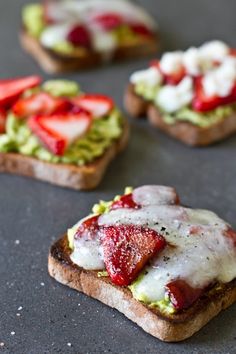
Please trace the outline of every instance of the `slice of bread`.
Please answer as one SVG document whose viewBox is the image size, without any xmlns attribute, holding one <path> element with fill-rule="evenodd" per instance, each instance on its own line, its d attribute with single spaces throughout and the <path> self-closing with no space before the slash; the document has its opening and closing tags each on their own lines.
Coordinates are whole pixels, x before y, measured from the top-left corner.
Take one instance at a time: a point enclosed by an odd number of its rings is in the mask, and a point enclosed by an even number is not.
<svg viewBox="0 0 236 354">
<path fill-rule="evenodd" d="M 43 47 L 38 40 L 31 36 L 24 29 L 20 33 L 20 40 L 22 48 L 32 56 L 47 73 L 52 74 L 80 70 L 86 70 L 101 65 L 106 61 L 100 53 L 91 51 L 78 53 L 73 56 L 58 54 L 54 51 Z M 111 59 L 115 61 L 142 57 L 155 54 L 159 47 L 159 38 L 158 35 L 153 38 L 145 38 L 137 44 L 132 44 L 121 46 L 114 52 Z"/>
<path fill-rule="evenodd" d="M 128 122 L 125 121 L 122 134 L 120 138 L 112 143 L 110 147 L 105 151 L 103 155 L 92 162 L 82 166 L 78 166 L 71 164 L 53 163 L 45 162 L 36 158 L 16 153 L 0 153 L 0 172 L 6 172 L 31 177 L 54 184 L 59 186 L 82 190 L 86 190 L 94 188 L 99 184 L 109 164 L 115 157 L 115 156 L 125 148 L 128 142 L 129 134 L 129 129 Z"/>
<path fill-rule="evenodd" d="M 167 124 L 162 118 L 162 116 L 155 105 L 145 100 L 140 96 L 135 93 L 133 85 L 129 84 L 125 93 L 124 102 L 126 109 L 131 116 L 138 117 L 147 115 L 148 119 L 152 125 L 157 127 L 169 135 L 191 146 L 206 146 L 224 139 L 235 133 L 236 133 L 236 111 L 235 113 L 208 127 L 200 127 L 188 122 L 180 121 L 173 124 Z"/>
<path fill-rule="evenodd" d="M 49 255 L 48 266 L 49 274 L 59 282 L 99 300 L 105 304 L 118 310 L 131 320 L 136 323 L 147 332 L 156 337 L 164 341 L 173 342 L 181 341 L 191 336 L 199 330 L 222 310 L 227 308 L 236 301 L 236 280 L 224 285 L 220 289 L 216 287 L 208 291 L 188 309 L 174 315 L 166 316 L 161 313 L 156 309 L 150 307 L 134 299 L 128 288 L 113 285 L 107 277 L 98 277 L 97 271 L 90 271 L 82 269 L 71 262 L 70 257 L 70 251 L 68 244 L 67 236 L 65 235 L 52 246 Z"/>
</svg>

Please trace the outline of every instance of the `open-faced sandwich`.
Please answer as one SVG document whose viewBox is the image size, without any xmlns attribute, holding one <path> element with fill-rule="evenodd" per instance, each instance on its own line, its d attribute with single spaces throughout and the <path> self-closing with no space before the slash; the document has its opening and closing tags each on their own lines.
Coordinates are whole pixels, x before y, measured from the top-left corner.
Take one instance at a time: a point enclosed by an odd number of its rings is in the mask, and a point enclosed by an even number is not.
<svg viewBox="0 0 236 354">
<path fill-rule="evenodd" d="M 130 114 L 137 117 L 147 114 L 148 118 L 152 124 L 168 134 L 187 144 L 195 146 L 207 145 L 223 139 L 236 132 L 236 51 L 220 41 L 211 41 L 198 48 L 192 47 L 184 52 L 180 51 L 167 53 L 163 55 L 161 59 L 152 62 L 149 68 L 132 74 L 125 96 L 125 106 Z"/>
<path fill-rule="evenodd" d="M 22 29 L 20 37 L 23 48 L 33 56 L 39 63 L 44 70 L 50 73 L 62 72 L 70 70 L 79 70 L 96 66 L 108 61 L 139 57 L 156 53 L 158 46 L 158 35 L 156 22 L 146 11 L 137 5 L 129 1 L 121 0 L 114 0 L 110 1 L 104 0 L 46 0 L 39 4 L 32 4 L 24 6 L 22 17 Z"/>
<path fill-rule="evenodd" d="M 93 213 L 81 220 L 63 237 L 52 246 L 49 256 L 49 274 L 58 281 L 101 301 L 123 313 L 147 332 L 165 341 L 182 341 L 200 329 L 213 317 L 236 301 L 236 232 L 213 212 L 207 210 L 193 209 L 181 206 L 178 196 L 173 188 L 162 186 L 143 186 L 135 189 L 127 188 L 124 195 L 116 197 L 112 202 L 101 202 L 93 207 Z"/>
<path fill-rule="evenodd" d="M 101 180 L 109 163 L 126 145 L 128 141 L 128 124 L 110 97 L 97 94 L 83 94 L 76 82 L 63 80 L 51 80 L 42 84 L 40 77 L 36 76 L 27 77 L 9 80 L 0 80 L 0 171 L 14 173 L 28 176 L 43 180 L 58 185 L 76 189 L 88 189 L 96 187 Z"/>
</svg>

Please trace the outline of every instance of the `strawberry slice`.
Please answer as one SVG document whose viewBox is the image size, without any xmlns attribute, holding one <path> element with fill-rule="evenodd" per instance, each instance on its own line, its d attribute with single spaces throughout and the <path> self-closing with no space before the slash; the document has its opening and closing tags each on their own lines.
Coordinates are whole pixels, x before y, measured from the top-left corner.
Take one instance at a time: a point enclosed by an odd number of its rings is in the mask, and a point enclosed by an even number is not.
<svg viewBox="0 0 236 354">
<path fill-rule="evenodd" d="M 141 36 L 148 37 L 153 37 L 154 34 L 153 33 L 148 27 L 141 23 L 132 23 L 134 24 L 129 24 L 129 26 L 133 32 Z"/>
<path fill-rule="evenodd" d="M 24 98 L 20 98 L 13 106 L 12 110 L 16 115 L 20 117 L 24 117 L 37 114 L 49 114 L 57 112 L 64 112 L 70 109 L 72 105 L 68 100 L 54 97 L 44 92 L 41 92 L 36 94 L 29 97 Z"/>
<path fill-rule="evenodd" d="M 165 239 L 155 231 L 145 227 L 130 225 L 122 225 L 118 226 L 109 226 L 101 228 L 101 240 L 103 248 L 104 260 L 108 274 L 114 284 L 122 286 L 128 286 L 136 277 L 146 264 L 156 253 L 161 251 L 165 247 L 166 243 Z"/>
<path fill-rule="evenodd" d="M 0 134 L 5 133 L 5 131 L 6 119 L 7 115 L 5 110 L 0 108 Z"/>
<path fill-rule="evenodd" d="M 207 96 L 204 91 L 202 83 L 202 77 L 198 77 L 195 81 L 195 96 L 192 103 L 193 108 L 195 111 L 204 112 L 212 110 L 218 107 L 219 106 L 225 105 L 236 102 L 236 83 L 234 86 L 231 92 L 227 97 L 211 96 Z"/>
<path fill-rule="evenodd" d="M 4 80 L 0 80 L 0 105 L 1 107 L 5 107 L 11 104 L 26 90 L 39 85 L 41 82 L 41 78 L 38 76 L 27 76 L 29 77 L 25 77 L 16 79 Z"/>
<path fill-rule="evenodd" d="M 80 112 L 76 113 L 69 112 L 63 113 L 59 113 L 51 115 L 36 115 L 31 117 L 28 121 L 28 125 L 32 131 L 44 144 L 52 153 L 59 156 L 63 155 L 67 147 L 74 141 L 82 136 L 87 132 L 90 127 L 92 119 L 90 114 L 82 109 Z"/>
<path fill-rule="evenodd" d="M 121 15 L 116 13 L 110 12 L 108 13 L 99 14 L 97 15 L 92 17 L 92 22 L 93 22 L 99 25 L 103 30 L 107 30 L 108 31 L 116 28 L 120 26 L 124 23 L 124 21 Z"/>
<path fill-rule="evenodd" d="M 93 117 L 98 118 L 102 117 L 109 113 L 112 109 L 114 107 L 114 103 L 112 99 L 104 95 L 94 94 L 84 94 L 73 99 L 73 103 L 86 110 L 91 113 Z"/>
<path fill-rule="evenodd" d="M 231 56 L 236 57 L 236 48 L 231 48 L 229 54 Z"/>
<path fill-rule="evenodd" d="M 159 60 L 152 60 L 150 64 L 151 67 L 155 67 L 160 71 L 164 78 L 164 84 L 174 85 L 178 85 L 186 75 L 186 71 L 184 67 L 183 67 L 177 72 L 170 75 L 171 74 L 167 74 L 163 73 L 161 69 Z"/>
<path fill-rule="evenodd" d="M 185 280 L 178 279 L 173 281 L 166 285 L 166 290 L 172 304 L 176 309 L 180 310 L 185 309 L 189 307 L 200 297 L 204 290 L 205 289 L 194 288 L 189 285 Z"/>
<path fill-rule="evenodd" d="M 90 49 L 91 47 L 91 37 L 89 32 L 85 26 L 81 25 L 77 25 L 71 29 L 67 36 L 67 40 L 71 43 L 76 46 L 81 46 Z"/>
<path fill-rule="evenodd" d="M 233 241 L 234 246 L 236 247 L 236 231 L 235 231 L 231 228 L 230 228 L 226 231 L 225 232 L 225 236 L 229 238 Z"/>
<path fill-rule="evenodd" d="M 139 205 L 134 202 L 133 199 L 132 193 L 129 194 L 125 195 L 124 195 L 118 200 L 113 202 L 110 208 L 110 210 L 115 210 L 121 208 L 135 208 L 135 209 L 139 208 Z"/>
<path fill-rule="evenodd" d="M 95 215 L 88 219 L 87 219 L 80 224 L 77 230 L 75 235 L 75 239 L 82 238 L 80 237 L 85 237 L 89 239 L 93 239 L 97 237 L 97 235 L 99 228 L 98 223 L 98 219 L 100 215 Z"/>
</svg>

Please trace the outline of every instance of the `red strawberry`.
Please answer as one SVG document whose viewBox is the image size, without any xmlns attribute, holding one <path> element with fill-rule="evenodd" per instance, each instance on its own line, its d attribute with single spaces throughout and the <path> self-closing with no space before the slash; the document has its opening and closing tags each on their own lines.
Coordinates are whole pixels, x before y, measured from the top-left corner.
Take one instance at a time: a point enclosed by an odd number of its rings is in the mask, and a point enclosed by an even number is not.
<svg viewBox="0 0 236 354">
<path fill-rule="evenodd" d="M 225 233 L 225 235 L 233 241 L 235 248 L 236 246 L 236 231 L 235 231 L 231 228 L 229 228 Z"/>
<path fill-rule="evenodd" d="M 124 21 L 120 15 L 116 13 L 112 13 L 112 12 L 110 13 L 106 13 L 97 15 L 92 18 L 92 22 L 94 22 L 100 25 L 102 29 L 107 30 L 111 30 L 115 28 L 116 28 L 124 23 Z"/>
<path fill-rule="evenodd" d="M 87 219 L 80 224 L 76 232 L 75 237 L 76 238 L 85 237 L 85 236 L 89 238 L 90 239 L 96 238 L 99 229 L 98 222 L 99 215 L 95 215 L 97 216 L 92 216 L 91 218 Z"/>
<path fill-rule="evenodd" d="M 129 26 L 132 30 L 135 33 L 142 36 L 147 37 L 152 37 L 153 35 L 153 33 L 148 27 L 141 23 L 136 23 L 132 24 L 129 24 Z"/>
<path fill-rule="evenodd" d="M 160 62 L 157 60 L 152 60 L 150 64 L 151 67 L 155 67 L 160 70 L 164 78 L 164 83 L 167 84 L 172 85 L 176 85 L 182 81 L 182 80 L 186 75 L 186 71 L 184 67 L 183 67 L 177 72 L 170 75 L 171 74 L 167 74 L 163 73 L 160 67 Z"/>
<path fill-rule="evenodd" d="M 50 115 L 39 115 L 33 116 L 28 120 L 28 124 L 33 133 L 39 137 L 39 138 L 44 144 L 53 154 L 58 155 L 63 155 L 66 149 L 73 141 L 82 136 L 86 133 L 90 126 L 91 122 L 91 115 L 87 112 L 83 110 L 77 113 L 66 112 L 68 113 L 61 113 Z"/>
<path fill-rule="evenodd" d="M 128 195 L 124 195 L 118 200 L 113 202 L 111 206 L 110 210 L 113 210 L 121 208 L 137 208 L 140 206 L 134 202 L 132 196 L 132 194 L 126 194 Z"/>
<path fill-rule="evenodd" d="M 56 112 L 63 112 L 70 109 L 72 105 L 68 100 L 60 98 L 56 98 L 44 92 L 39 93 L 25 98 L 20 98 L 14 105 L 12 109 L 15 114 L 20 117 L 24 117 L 36 114 L 50 114 Z"/>
<path fill-rule="evenodd" d="M 0 134 L 5 133 L 5 129 L 6 119 L 7 116 L 6 111 L 0 108 Z"/>
<path fill-rule="evenodd" d="M 184 280 L 178 279 L 173 281 L 166 285 L 166 290 L 172 304 L 176 309 L 180 310 L 185 309 L 191 306 L 201 295 L 204 289 L 194 288 L 193 288 Z"/>
<path fill-rule="evenodd" d="M 220 106 L 236 102 L 236 83 L 234 86 L 231 92 L 227 97 L 211 96 L 210 97 L 205 94 L 202 83 L 202 77 L 198 77 L 195 81 L 195 96 L 192 104 L 195 111 L 203 112 L 212 110 Z"/>
<path fill-rule="evenodd" d="M 13 103 L 24 91 L 28 89 L 36 86 L 40 84 L 41 80 L 42 79 L 38 76 L 27 76 L 29 77 L 25 77 L 16 79 L 4 80 L 0 80 L 0 105 L 1 107 L 5 107 Z"/>
<path fill-rule="evenodd" d="M 128 286 L 136 277 L 146 264 L 155 254 L 163 249 L 166 244 L 165 239 L 155 231 L 145 227 L 130 225 L 121 225 L 119 226 L 110 226 L 101 228 L 101 239 L 104 255 L 104 260 L 108 274 L 114 284 L 122 286 Z"/>
<path fill-rule="evenodd" d="M 114 107 L 114 103 L 112 99 L 104 95 L 94 94 L 84 94 L 84 95 L 76 97 L 77 98 L 73 99 L 73 103 L 81 107 L 89 112 L 93 115 L 93 117 L 98 118 L 104 116 L 111 111 L 111 109 Z"/>
<path fill-rule="evenodd" d="M 236 55 L 236 48 L 231 48 L 229 54 L 230 55 L 235 57 Z"/>
<path fill-rule="evenodd" d="M 91 47 L 91 37 L 89 32 L 85 26 L 81 25 L 77 25 L 71 29 L 67 36 L 67 40 L 76 46 L 81 46 L 90 49 Z"/>
</svg>

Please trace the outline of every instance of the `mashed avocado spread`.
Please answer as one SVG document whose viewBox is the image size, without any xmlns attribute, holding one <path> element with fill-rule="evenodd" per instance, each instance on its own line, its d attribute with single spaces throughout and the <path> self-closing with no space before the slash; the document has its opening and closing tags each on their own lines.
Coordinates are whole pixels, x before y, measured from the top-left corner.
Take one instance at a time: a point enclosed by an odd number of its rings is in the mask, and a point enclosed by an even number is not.
<svg viewBox="0 0 236 354">
<path fill-rule="evenodd" d="M 189 107 L 185 107 L 179 110 L 172 114 L 170 114 L 164 111 L 159 107 L 157 108 L 161 111 L 163 120 L 168 124 L 173 124 L 180 121 L 184 122 L 188 122 L 200 127 L 206 128 L 217 123 L 235 112 L 236 112 L 236 104 L 231 104 L 229 105 L 221 106 L 211 111 L 203 113 L 197 112 Z M 160 86 L 152 87 L 144 83 L 140 83 L 135 85 L 134 89 L 135 89 L 136 94 L 142 97 L 146 100 L 152 101 L 154 102 L 160 88 Z"/>
<path fill-rule="evenodd" d="M 115 139 L 119 138 L 122 133 L 122 129 L 123 119 L 120 113 L 117 109 L 113 109 L 108 115 L 98 119 L 94 119 L 91 127 L 87 134 L 70 145 L 63 156 L 55 156 L 44 147 L 30 130 L 27 125 L 25 120 L 10 113 L 7 118 L 5 134 L 0 135 L 0 152 L 15 152 L 34 157 L 44 161 L 55 163 L 65 163 L 79 165 L 81 166 L 90 162 L 102 155 Z M 79 91 L 79 88 L 77 84 L 71 81 L 63 80 L 51 80 L 44 83 L 41 89 L 56 96 L 65 96 L 69 97 L 77 95 Z M 31 94 L 29 92 L 24 94 Z"/>
</svg>

